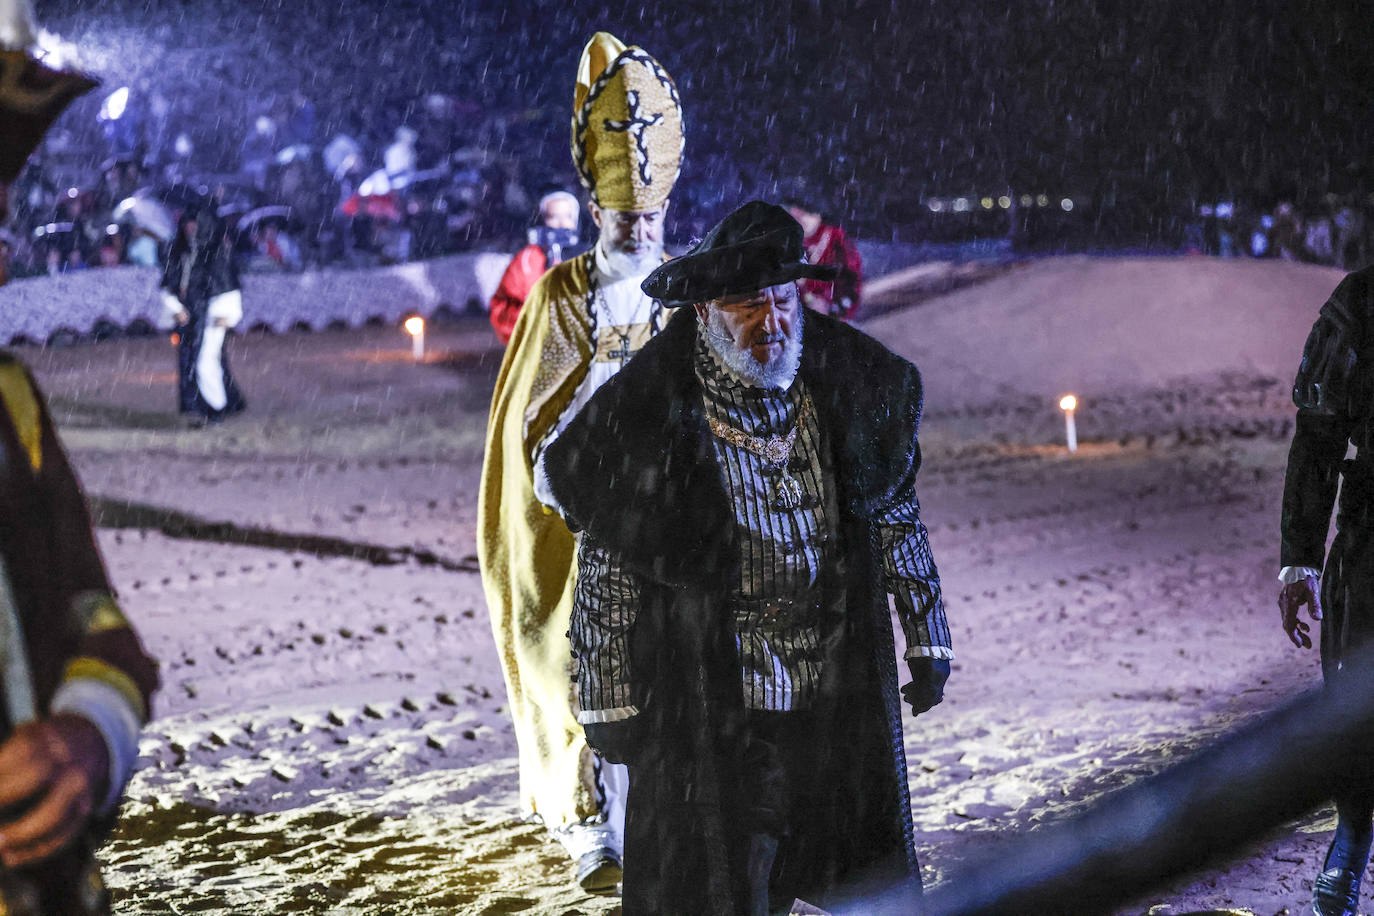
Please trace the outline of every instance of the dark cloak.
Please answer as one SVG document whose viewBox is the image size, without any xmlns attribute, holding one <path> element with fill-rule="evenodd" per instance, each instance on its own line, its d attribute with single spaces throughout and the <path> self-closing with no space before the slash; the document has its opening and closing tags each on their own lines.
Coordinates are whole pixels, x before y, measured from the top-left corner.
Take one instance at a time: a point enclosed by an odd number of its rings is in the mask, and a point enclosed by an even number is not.
<svg viewBox="0 0 1374 916">
<path fill-rule="evenodd" d="M 190 317 L 186 324 L 178 328 L 178 406 L 180 411 L 217 419 L 243 410 L 246 403 L 230 372 L 227 346 L 222 350 L 220 358 L 227 400 L 224 408 L 217 410 L 210 406 L 201 395 L 196 376 L 196 366 L 210 320 L 208 314 L 210 300 L 220 294 L 240 289 L 238 272 L 222 226 L 212 214 L 197 216 L 200 245 L 193 247 L 186 231 L 187 216 L 183 218 L 168 255 L 161 286 L 179 299 Z M 185 291 L 180 287 L 189 261 L 190 271 Z"/>
<path fill-rule="evenodd" d="M 1321 643 L 1323 669 L 1328 681 L 1351 651 L 1374 637 L 1374 475 L 1374 452 L 1371 448 L 1371 409 L 1374 399 L 1374 267 L 1347 275 L 1323 306 L 1305 345 L 1292 396 L 1298 409 L 1295 434 L 1290 448 L 1282 507 L 1282 565 L 1323 569 Z M 1336 537 L 1328 555 L 1325 545 L 1339 482 L 1340 492 Z M 1355 444 L 1358 457 L 1346 461 L 1347 443 Z"/>
<path fill-rule="evenodd" d="M 113 593 L 97 547 L 86 502 L 42 398 L 27 371 L 9 353 L 0 353 L 0 375 L 24 382 L 6 391 L 0 414 L 0 548 L 30 670 L 35 709 L 40 718 L 49 715 L 55 694 L 69 675 L 68 666 L 79 659 L 97 665 L 136 692 L 136 705 L 146 711 L 158 682 L 157 668 L 126 621 L 92 626 L 92 608 L 102 599 L 113 604 Z M 21 869 L 0 868 L 0 895 L 17 884 L 30 884 L 41 895 L 41 912 L 71 914 L 106 911 L 100 900 L 87 901 L 93 849 L 112 825 L 117 810 L 93 819 L 84 834 L 58 854 Z M 4 684 L 0 689 L 0 741 L 9 737 L 10 728 Z"/>
<path fill-rule="evenodd" d="M 725 849 L 741 843 L 732 784 L 720 749 L 723 724 L 743 705 L 739 666 L 726 608 L 729 583 L 738 581 L 739 559 L 734 528 L 692 363 L 697 318 L 685 308 L 623 370 L 601 388 L 544 455 L 552 490 L 573 530 L 583 529 L 617 554 L 643 579 L 643 603 L 630 638 L 632 691 L 646 729 L 648 766 L 634 766 L 626 829 L 625 916 L 644 913 L 734 914 L 740 877 L 729 873 Z M 917 369 L 858 331 L 824 316 L 807 314 L 800 374 L 812 398 L 838 489 L 837 564 L 828 577 L 832 594 L 823 606 L 837 608 L 822 685 L 815 706 L 817 761 L 804 808 L 785 815 L 802 843 L 784 890 L 820 904 L 838 887 L 900 883 L 919 896 L 893 636 L 874 519 L 883 509 L 911 496 L 921 457 L 916 439 L 923 399 Z"/>
</svg>

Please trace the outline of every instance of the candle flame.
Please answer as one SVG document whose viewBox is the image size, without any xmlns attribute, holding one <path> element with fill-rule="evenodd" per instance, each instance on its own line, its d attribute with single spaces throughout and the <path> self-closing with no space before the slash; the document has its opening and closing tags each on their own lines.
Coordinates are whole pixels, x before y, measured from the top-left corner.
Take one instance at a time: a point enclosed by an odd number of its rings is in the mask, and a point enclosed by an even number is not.
<svg viewBox="0 0 1374 916">
<path fill-rule="evenodd" d="M 1058 402 L 1061 409 L 1067 412 L 1074 411 L 1077 405 L 1077 400 L 1075 396 L 1071 394 L 1065 396 Z"/>
<path fill-rule="evenodd" d="M 407 319 L 404 323 L 405 330 L 412 336 L 418 336 L 424 332 L 424 322 L 423 318 L 416 316 Z"/>
</svg>

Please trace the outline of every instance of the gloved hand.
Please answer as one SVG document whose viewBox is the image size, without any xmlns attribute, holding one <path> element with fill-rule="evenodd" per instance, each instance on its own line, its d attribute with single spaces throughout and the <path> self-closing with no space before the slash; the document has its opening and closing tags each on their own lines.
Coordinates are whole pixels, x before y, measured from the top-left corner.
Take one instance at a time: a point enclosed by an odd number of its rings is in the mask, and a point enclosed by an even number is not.
<svg viewBox="0 0 1374 916">
<path fill-rule="evenodd" d="M 913 716 L 917 716 L 939 704 L 943 698 L 943 689 L 951 670 L 950 661 L 925 657 L 915 657 L 907 660 L 912 681 L 901 688 L 903 699 L 911 706 Z"/>
<path fill-rule="evenodd" d="M 1282 588 L 1279 598 L 1282 626 L 1289 639 L 1299 648 L 1310 648 L 1312 643 L 1308 624 L 1298 619 L 1299 611 L 1304 604 L 1308 605 L 1308 613 L 1313 621 L 1320 621 L 1323 617 L 1320 581 L 1318 577 L 1308 577 L 1297 582 L 1286 584 Z"/>
<path fill-rule="evenodd" d="M 583 724 L 587 744 L 609 762 L 626 764 L 631 763 L 642 745 L 640 716 L 636 716 L 614 722 L 588 723 Z"/>
</svg>

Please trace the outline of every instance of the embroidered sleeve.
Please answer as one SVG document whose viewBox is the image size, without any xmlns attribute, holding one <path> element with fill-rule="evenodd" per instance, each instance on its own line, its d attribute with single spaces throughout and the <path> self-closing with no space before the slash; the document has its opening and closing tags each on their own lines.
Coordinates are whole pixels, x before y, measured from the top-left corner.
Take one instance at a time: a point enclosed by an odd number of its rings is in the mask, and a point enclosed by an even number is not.
<svg viewBox="0 0 1374 916">
<path fill-rule="evenodd" d="M 523 440 L 531 468 L 550 440 L 550 433 L 566 422 L 566 412 L 585 376 L 594 354 L 590 320 L 585 303 L 587 288 L 584 258 L 566 262 L 558 270 L 547 273 L 537 281 L 526 300 L 511 347 L 518 349 L 537 343 L 539 351 L 526 405 L 523 412 Z M 532 322 L 543 323 L 538 334 L 521 338 L 518 326 Z M 525 358 L 533 358 L 535 354 L 525 354 Z"/>
<path fill-rule="evenodd" d="M 618 557 L 585 534 L 579 544 L 577 581 L 574 589 L 570 636 L 575 661 L 579 704 L 578 721 L 582 723 L 615 721 L 638 713 L 632 699 L 629 664 L 629 640 L 640 603 L 640 587 L 633 574 L 623 566 Z"/>
<path fill-rule="evenodd" d="M 954 655 L 944 608 L 938 572 L 930 548 L 927 529 L 919 518 L 919 505 L 914 496 L 908 501 L 899 502 L 877 518 L 885 585 L 895 598 L 898 617 L 908 646 L 904 656 L 908 658 L 923 656 L 941 659 L 952 659 Z"/>
</svg>

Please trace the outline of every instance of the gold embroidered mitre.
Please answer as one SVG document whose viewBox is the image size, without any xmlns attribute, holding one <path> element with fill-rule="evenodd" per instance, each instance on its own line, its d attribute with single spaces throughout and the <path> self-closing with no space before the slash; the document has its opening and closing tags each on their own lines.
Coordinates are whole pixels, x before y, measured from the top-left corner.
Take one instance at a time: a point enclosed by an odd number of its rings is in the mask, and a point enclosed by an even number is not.
<svg viewBox="0 0 1374 916">
<path fill-rule="evenodd" d="M 666 201 L 679 175 L 684 139 L 680 99 L 671 77 L 653 57 L 637 46 L 626 46 L 607 32 L 597 32 L 587 44 L 579 64 L 572 128 L 572 153 L 581 181 L 599 206 L 615 210 L 640 212 L 656 209 Z"/>
</svg>

